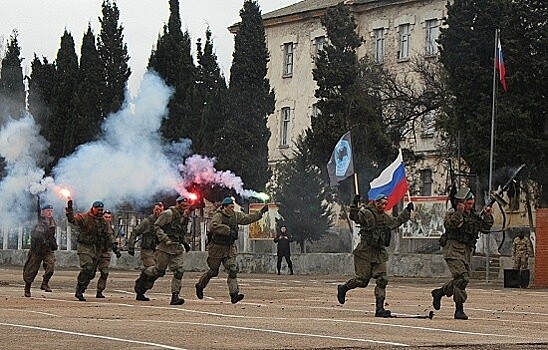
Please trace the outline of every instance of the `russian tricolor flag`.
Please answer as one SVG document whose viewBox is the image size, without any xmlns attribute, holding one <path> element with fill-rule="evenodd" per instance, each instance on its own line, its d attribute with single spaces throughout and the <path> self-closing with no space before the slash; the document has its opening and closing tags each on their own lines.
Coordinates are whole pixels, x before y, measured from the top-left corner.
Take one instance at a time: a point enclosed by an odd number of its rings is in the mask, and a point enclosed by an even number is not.
<svg viewBox="0 0 548 350">
<path fill-rule="evenodd" d="M 374 200 L 378 195 L 382 194 L 386 196 L 388 200 L 388 204 L 385 210 L 388 210 L 395 206 L 398 202 L 402 200 L 409 188 L 406 178 L 405 167 L 403 161 L 402 153 L 400 149 L 396 160 L 383 170 L 379 176 L 370 182 L 370 188 L 368 195 L 370 200 Z"/>
<path fill-rule="evenodd" d="M 505 76 L 506 78 L 506 72 L 502 50 L 500 39 L 499 37 L 498 40 L 496 55 L 496 68 L 499 72 L 499 77 L 504 91 L 506 92 L 507 90 L 507 86 Z"/>
</svg>

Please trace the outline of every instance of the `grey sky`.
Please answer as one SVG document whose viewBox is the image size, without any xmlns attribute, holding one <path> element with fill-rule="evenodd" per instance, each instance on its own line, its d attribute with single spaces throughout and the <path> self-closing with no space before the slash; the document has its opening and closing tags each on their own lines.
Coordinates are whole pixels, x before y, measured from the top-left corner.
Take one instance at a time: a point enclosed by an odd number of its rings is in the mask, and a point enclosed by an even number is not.
<svg viewBox="0 0 548 350">
<path fill-rule="evenodd" d="M 34 52 L 40 57 L 44 56 L 53 62 L 59 48 L 59 42 L 65 28 L 71 33 L 75 40 L 77 53 L 79 54 L 82 37 L 90 22 L 96 36 L 101 28 L 98 19 L 101 14 L 101 0 L 0 0 L 0 35 L 4 47 L 13 29 L 17 29 L 22 53 L 24 74 L 28 72 Z M 124 27 L 124 33 L 130 57 L 130 65 L 133 72 L 129 82 L 131 91 L 135 92 L 144 73 L 151 50 L 169 15 L 168 0 L 116 0 L 120 13 L 120 21 Z M 239 11 L 242 7 L 243 0 L 180 0 L 180 8 L 183 30 L 188 29 L 191 35 L 194 52 L 196 39 L 205 36 L 205 30 L 208 24 L 213 32 L 214 45 L 222 71 L 228 76 L 232 58 L 233 44 L 233 36 L 227 30 L 228 26 L 240 20 Z M 262 14 L 300 1 L 298 0 L 258 0 Z"/>
</svg>

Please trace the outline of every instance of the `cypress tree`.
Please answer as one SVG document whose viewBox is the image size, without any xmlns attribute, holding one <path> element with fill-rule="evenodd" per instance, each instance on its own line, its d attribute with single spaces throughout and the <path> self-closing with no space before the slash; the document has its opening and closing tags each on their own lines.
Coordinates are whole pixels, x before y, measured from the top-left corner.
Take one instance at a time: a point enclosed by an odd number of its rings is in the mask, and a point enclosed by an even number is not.
<svg viewBox="0 0 548 350">
<path fill-rule="evenodd" d="M 271 134 L 266 124 L 268 115 L 274 112 L 275 96 L 266 77 L 268 57 L 264 27 L 259 6 L 255 1 L 246 0 L 240 13 L 241 21 L 239 25 L 239 30 L 235 37 L 235 44 L 228 92 L 227 109 L 224 126 L 217 134 L 216 141 L 216 153 L 219 158 L 219 167 L 232 170 L 241 177 L 246 187 L 264 191 L 267 182 L 272 175 L 268 164 L 268 141 Z"/>
<path fill-rule="evenodd" d="M 214 151 L 212 137 L 223 125 L 223 107 L 225 103 L 227 86 L 217 61 L 217 57 L 214 52 L 210 29 L 206 29 L 206 39 L 203 48 L 200 38 L 197 44 L 198 76 L 196 87 L 196 99 L 201 102 L 200 119 L 193 136 L 192 143 L 194 152 L 205 155 L 214 156 Z"/>
<path fill-rule="evenodd" d="M 6 52 L 1 62 L 0 77 L 0 114 L 7 115 L 17 119 L 23 116 L 25 109 L 25 90 L 23 82 L 23 76 L 21 64 L 22 59 L 20 58 L 21 50 L 18 41 L 18 34 L 15 29 L 9 39 Z"/>
<path fill-rule="evenodd" d="M 103 0 L 102 7 L 102 17 L 98 18 L 101 24 L 101 30 L 98 39 L 98 49 L 104 71 L 105 83 L 104 89 L 102 93 L 103 103 L 103 114 L 106 115 L 119 110 L 123 104 L 128 80 L 131 74 L 131 71 L 128 64 L 129 58 L 127 46 L 124 42 L 123 30 L 123 26 L 119 25 L 119 10 L 115 2 L 108 0 Z"/>
<path fill-rule="evenodd" d="M 71 144 L 72 148 L 90 141 L 99 135 L 101 130 L 100 127 L 103 120 L 101 105 L 101 92 L 104 86 L 104 77 L 99 54 L 96 46 L 95 37 L 89 25 L 87 31 L 84 35 L 82 41 L 79 70 L 75 96 L 75 112 L 71 138 Z"/>
<path fill-rule="evenodd" d="M 73 151 L 68 141 L 74 121 L 74 98 L 76 85 L 78 74 L 78 59 L 75 50 L 74 38 L 65 28 L 55 62 L 55 68 L 56 68 L 52 99 L 52 116 L 48 118 L 44 132 L 44 136 L 50 143 L 50 154 L 53 158 L 53 162 L 48 170 L 56 164 L 59 159 Z"/>
<path fill-rule="evenodd" d="M 43 63 L 37 55 L 35 55 L 31 64 L 31 74 L 29 80 L 28 103 L 28 107 L 29 111 L 34 118 L 37 124 L 41 126 L 42 133 L 44 132 L 48 120 L 52 114 L 52 101 L 55 76 L 55 64 L 48 62 L 47 58 L 43 56 Z"/>
<path fill-rule="evenodd" d="M 170 14 L 169 19 L 157 41 L 156 48 L 151 54 L 148 67 L 153 69 L 165 80 L 167 84 L 175 89 L 174 95 L 169 104 L 169 118 L 164 121 L 162 127 L 163 136 L 168 140 L 175 141 L 184 137 L 191 138 L 197 121 L 197 101 L 193 98 L 194 84 L 196 77 L 196 70 L 191 53 L 191 41 L 188 31 L 182 32 L 178 0 L 169 0 Z"/>
</svg>

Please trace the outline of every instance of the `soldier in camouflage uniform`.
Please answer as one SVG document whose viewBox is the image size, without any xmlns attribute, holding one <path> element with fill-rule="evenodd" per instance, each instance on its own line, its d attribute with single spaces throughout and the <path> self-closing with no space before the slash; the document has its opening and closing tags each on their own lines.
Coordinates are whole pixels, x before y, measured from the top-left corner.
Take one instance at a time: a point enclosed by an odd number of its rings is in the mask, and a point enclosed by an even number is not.
<svg viewBox="0 0 548 350">
<path fill-rule="evenodd" d="M 530 239 L 523 234 L 525 233 L 520 233 L 518 237 L 513 240 L 512 258 L 514 262 L 514 269 L 518 269 L 522 270 L 524 269 L 528 269 L 528 259 L 531 254 L 532 250 L 532 245 Z"/>
<path fill-rule="evenodd" d="M 359 206 L 359 196 L 356 197 L 350 207 L 349 218 L 361 226 L 360 233 L 362 239 L 353 252 L 356 277 L 352 278 L 344 284 L 338 286 L 337 300 L 344 305 L 347 291 L 356 288 L 363 288 L 367 287 L 371 278 L 376 279 L 376 285 L 374 293 L 376 300 L 376 306 L 375 317 L 391 317 L 391 311 L 384 309 L 384 303 L 386 296 L 386 288 L 388 281 L 386 270 L 386 263 L 388 260 L 388 253 L 385 247 L 389 246 L 391 238 L 391 231 L 406 222 L 410 217 L 410 213 L 414 208 L 413 203 L 409 203 L 399 216 L 393 217 L 385 213 L 385 209 L 388 203 L 387 197 L 381 193 L 370 203 L 363 206 Z"/>
<path fill-rule="evenodd" d="M 104 204 L 100 201 L 93 202 L 92 206 L 88 212 L 74 214 L 72 199 L 69 198 L 66 210 L 66 215 L 69 223 L 73 224 L 78 228 L 79 232 L 77 239 L 78 245 L 77 252 L 80 263 L 80 271 L 78 275 L 75 296 L 79 301 L 87 301 L 83 295 L 89 284 L 96 274 L 96 269 L 99 259 L 100 252 L 98 247 L 101 237 L 108 236 L 111 229 L 108 224 L 103 218 L 103 212 Z"/>
<path fill-rule="evenodd" d="M 153 213 L 144 218 L 139 225 L 134 228 L 129 237 L 127 245 L 128 245 L 128 254 L 134 257 L 135 251 L 135 241 L 140 235 L 140 258 L 145 268 L 155 265 L 155 261 L 154 254 L 157 242 L 157 238 L 154 229 L 154 223 L 164 210 L 164 206 L 162 202 L 159 202 L 154 205 Z"/>
<path fill-rule="evenodd" d="M 465 320 L 469 317 L 464 313 L 463 306 L 467 298 L 466 288 L 469 282 L 470 274 L 470 264 L 472 255 L 478 238 L 479 232 L 488 233 L 493 224 L 493 218 L 491 214 L 491 207 L 485 207 L 481 215 L 477 213 L 474 208 L 475 199 L 473 194 L 468 187 L 463 187 L 455 194 L 456 208 L 448 211 L 445 217 L 444 222 L 445 232 L 440 239 L 443 256 L 452 275 L 452 280 L 446 283 L 440 288 L 432 290 L 433 305 L 436 310 L 439 310 L 441 306 L 441 300 L 443 296 L 453 297 L 455 308 L 454 318 Z"/>
<path fill-rule="evenodd" d="M 209 270 L 203 274 L 195 286 L 196 290 L 196 296 L 200 299 L 204 298 L 203 292 L 211 278 L 218 275 L 220 265 L 223 265 L 228 274 L 227 283 L 232 304 L 243 300 L 244 295 L 239 293 L 239 288 L 237 278 L 237 266 L 236 262 L 237 248 L 234 243 L 238 238 L 238 225 L 247 225 L 259 220 L 268 209 L 267 204 L 260 210 L 250 214 L 234 211 L 234 201 L 230 196 L 222 200 L 221 206 L 214 214 L 209 225 L 209 229 L 208 236 L 210 236 L 207 246 L 208 252 L 207 262 Z"/>
<path fill-rule="evenodd" d="M 42 263 L 45 271 L 43 277 L 42 283 L 40 288 L 46 292 L 52 292 L 48 283 L 54 272 L 55 258 L 54 251 L 58 249 L 55 236 L 56 228 L 56 223 L 53 217 L 53 207 L 50 205 L 44 205 L 41 209 L 41 217 L 38 223 L 33 229 L 31 233 L 31 243 L 28 257 L 23 270 L 23 279 L 25 283 L 24 292 L 25 297 L 31 297 L 31 285 L 35 278 L 39 270 Z"/>
<path fill-rule="evenodd" d="M 171 284 L 171 289 L 172 297 L 169 305 L 183 305 L 184 299 L 180 298 L 181 283 L 184 272 L 183 266 L 184 260 L 184 254 L 191 249 L 187 241 L 187 228 L 191 211 L 195 209 L 189 204 L 189 200 L 183 196 L 179 196 L 176 201 L 176 205 L 169 208 L 162 212 L 154 224 L 154 230 L 159 243 L 156 249 L 155 256 L 155 265 L 147 267 L 143 270 L 135 283 L 136 300 L 143 301 L 151 300 L 145 296 L 145 292 L 153 287 L 155 281 L 160 277 L 164 276 L 167 268 L 174 273 Z"/>
<path fill-rule="evenodd" d="M 102 292 L 106 289 L 106 285 L 109 274 L 109 267 L 111 259 L 111 254 L 113 251 L 118 259 L 121 255 L 117 242 L 115 232 L 112 226 L 112 214 L 109 210 L 105 210 L 103 214 L 103 219 L 108 223 L 109 231 L 103 236 L 99 237 L 98 242 L 97 250 L 99 254 L 97 265 L 97 269 L 100 274 L 97 284 L 96 298 L 105 298 Z"/>
</svg>

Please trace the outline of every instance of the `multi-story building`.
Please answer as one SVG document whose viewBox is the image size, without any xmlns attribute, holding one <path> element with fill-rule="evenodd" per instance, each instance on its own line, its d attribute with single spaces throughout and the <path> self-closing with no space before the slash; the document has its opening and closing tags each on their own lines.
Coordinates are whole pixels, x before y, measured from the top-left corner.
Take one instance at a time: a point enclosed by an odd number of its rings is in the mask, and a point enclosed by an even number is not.
<svg viewBox="0 0 548 350">
<path fill-rule="evenodd" d="M 316 107 L 317 100 L 314 96 L 316 85 L 312 73 L 318 53 L 326 42 L 326 33 L 320 22 L 321 17 L 329 7 L 334 6 L 342 0 L 306 0 L 263 15 L 265 29 L 270 57 L 267 76 L 276 94 L 275 112 L 268 117 L 268 126 L 272 132 L 269 142 L 269 162 L 273 168 L 285 156 L 291 157 L 295 141 L 298 135 L 310 126 L 311 116 L 320 112 Z M 411 57 L 421 57 L 427 60 L 437 60 L 438 48 L 436 41 L 440 33 L 439 29 L 446 14 L 446 0 L 345 0 L 355 18 L 358 33 L 365 41 L 358 51 L 358 56 L 362 57 L 366 54 L 374 59 L 376 64 L 383 65 L 388 69 L 399 74 L 409 73 Z M 439 161 L 436 151 L 436 134 L 433 128 L 433 119 L 425 118 L 421 132 L 406 140 L 402 146 L 411 149 L 417 154 L 423 156 L 423 161 L 408 168 L 408 176 L 413 194 L 422 195 L 436 195 L 445 193 L 446 171 L 445 163 Z"/>
</svg>

